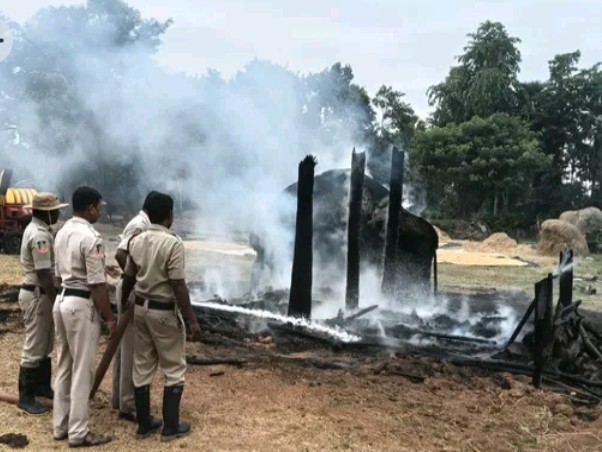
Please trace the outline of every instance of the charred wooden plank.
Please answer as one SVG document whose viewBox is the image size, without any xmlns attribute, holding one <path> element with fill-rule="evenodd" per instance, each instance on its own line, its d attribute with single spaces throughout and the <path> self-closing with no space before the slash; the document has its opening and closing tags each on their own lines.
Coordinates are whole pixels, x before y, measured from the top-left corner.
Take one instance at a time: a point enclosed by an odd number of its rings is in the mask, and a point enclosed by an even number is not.
<svg viewBox="0 0 602 452">
<path fill-rule="evenodd" d="M 533 376 L 533 385 L 539 389 L 542 379 L 543 369 L 549 357 L 554 340 L 554 332 L 553 295 L 553 275 L 549 273 L 547 277 L 535 284 L 536 297 L 535 308 L 535 332 L 534 339 L 535 343 L 534 352 L 535 370 Z"/>
<path fill-rule="evenodd" d="M 393 147 L 392 156 L 388 211 L 384 258 L 384 264 L 381 291 L 385 294 L 390 296 L 397 292 L 396 284 L 398 264 L 397 259 L 397 255 L 399 232 L 400 215 L 402 212 L 402 195 L 403 183 L 404 161 L 404 153 Z"/>
<path fill-rule="evenodd" d="M 530 304 L 527 310 L 506 344 L 503 350 L 507 350 L 510 345 L 515 341 L 525 324 L 528 320 L 532 313 L 535 308 L 536 298 Z"/>
<path fill-rule="evenodd" d="M 573 252 L 571 248 L 567 248 L 560 253 L 559 276 L 559 301 L 564 306 L 568 306 L 572 303 L 573 295 Z"/>
<path fill-rule="evenodd" d="M 366 157 L 364 152 L 358 153 L 353 148 L 352 157 L 350 187 L 348 221 L 347 248 L 347 270 L 346 293 L 346 309 L 353 309 L 357 308 L 359 303 L 360 255 L 360 233 L 362 202 L 362 198 Z"/>
<path fill-rule="evenodd" d="M 300 162 L 298 172 L 297 209 L 294 253 L 291 280 L 291 287 L 288 312 L 290 316 L 310 318 L 312 305 L 312 277 L 313 255 L 313 199 L 314 171 L 317 161 L 313 156 L 309 155 Z"/>
</svg>

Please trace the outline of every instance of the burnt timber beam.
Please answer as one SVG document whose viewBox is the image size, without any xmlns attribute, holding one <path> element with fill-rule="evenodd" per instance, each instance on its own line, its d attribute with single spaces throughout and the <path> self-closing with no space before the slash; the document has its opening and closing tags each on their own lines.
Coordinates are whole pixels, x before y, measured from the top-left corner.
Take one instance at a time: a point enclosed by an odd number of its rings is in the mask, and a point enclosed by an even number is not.
<svg viewBox="0 0 602 452">
<path fill-rule="evenodd" d="M 294 251 L 288 312 L 289 316 L 303 317 L 310 318 L 312 305 L 312 282 L 313 260 L 313 201 L 314 171 L 317 161 L 314 156 L 308 155 L 299 163 L 298 174 L 297 199 L 297 209 Z"/>
<path fill-rule="evenodd" d="M 397 283 L 397 274 L 399 266 L 397 258 L 400 218 L 402 211 L 402 197 L 404 162 L 404 153 L 394 147 L 392 152 L 388 212 L 386 231 L 384 259 L 382 283 L 381 291 L 386 295 L 390 296 L 395 294 L 398 290 Z"/>
<path fill-rule="evenodd" d="M 366 156 L 364 152 L 358 153 L 353 149 L 352 155 L 349 206 L 348 218 L 347 251 L 347 274 L 345 303 L 348 310 L 356 309 L 359 304 L 360 262 L 360 233 L 361 223 L 362 201 Z"/>
</svg>

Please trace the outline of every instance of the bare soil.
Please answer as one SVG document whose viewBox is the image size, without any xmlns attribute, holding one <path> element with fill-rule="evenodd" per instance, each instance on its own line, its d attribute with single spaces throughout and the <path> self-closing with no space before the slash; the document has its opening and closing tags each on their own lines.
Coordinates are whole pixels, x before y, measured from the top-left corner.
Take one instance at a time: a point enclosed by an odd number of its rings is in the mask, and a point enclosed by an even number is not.
<svg viewBox="0 0 602 452">
<path fill-rule="evenodd" d="M 305 365 L 296 358 L 316 357 L 350 362 L 358 358 L 324 351 L 288 356 L 286 360 L 280 359 L 270 340 L 261 340 L 242 346 L 188 344 L 188 353 L 192 355 L 245 357 L 250 363 L 240 368 L 227 366 L 189 367 L 181 416 L 193 424 L 193 432 L 189 437 L 167 445 L 156 437 L 136 441 L 132 424 L 117 419 L 116 412 L 110 408 L 110 374 L 106 377 L 99 393 L 91 405 L 91 425 L 94 430 L 115 435 L 115 441 L 100 450 L 214 450 L 311 451 L 334 450 L 427 451 L 600 450 L 602 420 L 595 409 L 574 407 L 566 396 L 551 391 L 532 389 L 526 377 L 490 374 L 419 357 L 364 358 L 359 365 L 339 370 L 324 370 Z M 30 450 L 66 449 L 66 443 L 53 441 L 51 437 L 51 416 L 29 417 L 12 405 L 4 404 L 0 410 L 0 435 L 12 433 L 26 435 Z M 0 335 L 0 358 L 5 365 L 0 370 L 0 391 L 16 394 L 16 379 L 22 331 L 14 315 L 9 322 L 11 331 Z M 161 380 L 158 376 L 152 390 L 153 413 L 160 413 Z M 16 309 L 15 304 L 1 303 L 1 309 Z M 107 342 L 103 336 L 99 356 Z M 399 373 L 415 376 L 408 378 L 400 377 Z"/>
<path fill-rule="evenodd" d="M 602 418 L 598 409 L 573 405 L 570 397 L 547 388 L 535 390 L 527 378 L 458 367 L 430 358 L 410 356 L 364 356 L 320 350 L 283 354 L 269 337 L 242 343 L 230 343 L 226 338 L 214 338 L 204 335 L 205 344 L 188 344 L 188 354 L 206 357 L 236 358 L 248 361 L 244 366 L 189 366 L 182 406 L 182 418 L 191 422 L 193 430 L 190 436 L 172 443 L 161 443 L 157 436 L 144 440 L 135 440 L 135 425 L 117 419 L 117 413 L 110 408 L 110 370 L 91 406 L 91 426 L 94 431 L 115 435 L 114 442 L 97 450 L 313 451 L 336 450 L 393 451 L 602 451 Z M 23 334 L 14 286 L 21 281 L 15 257 L 0 256 L 0 327 L 0 392 L 16 394 L 19 357 Z M 554 264 L 554 259 L 533 260 L 538 266 L 518 267 L 466 266 L 442 264 L 439 271 L 441 288 L 476 287 L 521 287 L 529 289 L 537 278 L 546 274 Z M 51 414 L 31 418 L 12 405 L 0 403 L 0 437 L 6 434 L 25 435 L 29 444 L 26 450 L 49 450 L 66 449 L 66 443 L 53 441 L 51 435 Z M 576 276 L 598 275 L 602 268 L 602 260 L 596 258 L 580 261 Z M 161 413 L 162 381 L 159 373 L 152 388 L 152 406 L 155 416 Z M 344 363 L 341 369 L 324 369 L 312 364 L 316 360 Z M 599 295 L 592 295 L 583 302 L 588 307 L 601 306 Z M 215 252 L 210 246 L 194 245 L 190 247 L 206 254 Z M 107 338 L 102 336 L 97 359 L 101 357 Z M 12 435 L 6 438 L 22 443 L 24 438 Z M 233 257 L 238 258 L 239 247 L 231 247 Z M 12 450 L 11 446 L 0 442 L 0 450 Z M 467 243 L 462 245 L 468 250 L 479 245 Z M 518 255 L 529 262 L 532 256 Z"/>
</svg>

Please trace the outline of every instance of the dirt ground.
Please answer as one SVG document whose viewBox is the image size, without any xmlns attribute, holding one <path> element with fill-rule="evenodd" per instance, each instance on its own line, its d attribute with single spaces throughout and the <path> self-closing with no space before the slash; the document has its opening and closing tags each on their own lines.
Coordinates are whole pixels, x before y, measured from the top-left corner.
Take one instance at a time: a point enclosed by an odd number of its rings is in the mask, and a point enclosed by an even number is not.
<svg viewBox="0 0 602 452">
<path fill-rule="evenodd" d="M 262 357 L 270 346 L 257 342 L 242 348 L 189 343 L 189 355 L 247 357 L 249 364 L 241 368 L 226 366 L 189 366 L 181 416 L 193 424 L 193 432 L 189 437 L 167 445 L 155 437 L 140 441 L 134 438 L 134 425 L 117 419 L 116 412 L 110 408 L 110 374 L 106 378 L 91 408 L 91 425 L 94 430 L 115 435 L 115 441 L 101 450 L 142 450 L 294 451 L 352 450 L 371 451 L 589 451 L 602 450 L 602 421 L 596 410 L 574 407 L 566 396 L 550 391 L 532 389 L 526 377 L 481 373 L 423 358 L 364 358 L 361 364 L 350 369 L 324 370 Z M 0 411 L 0 434 L 19 433 L 27 435 L 30 450 L 49 450 L 66 449 L 66 443 L 53 441 L 51 437 L 51 416 L 29 417 L 12 405 L 2 404 Z M 10 330 L 0 335 L 1 391 L 15 393 L 19 351 L 22 334 L 14 304 L 0 303 L 0 309 L 12 311 L 5 324 Z M 160 413 L 161 379 L 157 378 L 152 390 L 153 413 Z M 400 372 L 416 375 L 417 379 L 394 375 Z M 339 355 L 330 357 L 342 361 L 353 358 Z M 104 336 L 101 341 L 99 357 L 107 340 Z"/>
<path fill-rule="evenodd" d="M 575 406 L 569 396 L 549 389 L 539 390 L 532 388 L 527 377 L 490 373 L 457 367 L 431 359 L 408 356 L 366 356 L 320 351 L 281 355 L 269 339 L 235 344 L 205 336 L 205 343 L 188 345 L 188 354 L 209 357 L 233 357 L 248 360 L 245 366 L 189 366 L 182 407 L 182 418 L 193 423 L 193 433 L 186 438 L 172 443 L 160 443 L 158 436 L 139 441 L 134 438 L 134 425 L 117 419 L 116 412 L 110 408 L 110 373 L 106 377 L 91 407 L 91 427 L 96 431 L 115 435 L 115 441 L 100 450 L 149 450 L 274 451 L 313 451 L 336 450 L 383 451 L 602 451 L 602 420 L 597 409 Z M 529 289 L 538 277 L 544 276 L 554 264 L 554 259 L 545 258 L 525 267 L 501 267 L 442 264 L 439 269 L 441 287 L 453 289 L 475 286 L 520 287 Z M 0 391 L 15 394 L 19 355 L 23 335 L 17 303 L 9 299 L 0 304 Z M 51 437 L 51 415 L 29 417 L 12 405 L 0 403 L 0 434 L 19 433 L 27 436 L 30 450 L 66 450 L 66 443 L 53 441 Z M 0 256 L 0 295 L 9 293 L 21 281 L 15 257 Z M 599 275 L 602 270 L 602 259 L 583 260 L 577 276 Z M 302 358 L 315 358 L 351 364 L 340 369 L 322 369 L 308 363 Z M 162 381 L 158 375 L 152 390 L 153 413 L 160 414 Z M 583 302 L 589 307 L 602 307 L 598 295 L 589 295 Z M 210 245 L 195 245 L 188 248 L 206 253 L 216 252 Z M 249 259 L 236 245 L 229 248 L 234 258 Z M 108 338 L 102 336 L 98 354 L 99 360 Z M 9 450 L 8 446 L 0 444 L 0 450 Z"/>
</svg>

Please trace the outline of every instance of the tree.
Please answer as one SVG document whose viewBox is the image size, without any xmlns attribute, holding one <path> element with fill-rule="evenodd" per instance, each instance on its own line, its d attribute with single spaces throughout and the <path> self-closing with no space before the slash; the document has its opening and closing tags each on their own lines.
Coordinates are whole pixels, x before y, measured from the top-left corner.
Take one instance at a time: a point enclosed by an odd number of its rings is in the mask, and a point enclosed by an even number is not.
<svg viewBox="0 0 602 452">
<path fill-rule="evenodd" d="M 0 121 L 4 109 L 10 112 L 10 123 L 18 136 L 22 155 L 37 153 L 37 157 L 63 157 L 81 160 L 83 152 L 87 154 L 86 160 L 96 162 L 100 170 L 95 173 L 92 168 L 85 178 L 104 190 L 107 197 L 122 198 L 118 187 L 103 174 L 130 174 L 133 157 L 129 143 L 117 142 L 102 124 L 107 113 L 90 102 L 96 87 L 100 93 L 124 85 L 124 67 L 152 61 L 152 56 L 161 42 L 161 37 L 172 22 L 141 18 L 141 14 L 121 0 L 89 0 L 85 5 L 66 7 L 51 7 L 40 10 L 33 19 L 21 27 L 15 27 L 15 45 L 6 65 L 0 65 L 0 83 L 17 103 L 9 106 L 10 99 L 4 98 L 0 103 Z M 69 185 L 85 175 L 70 173 L 60 178 L 60 183 Z M 21 165 L 24 172 L 33 170 L 23 156 Z M 115 155 L 129 155 L 129 158 L 115 159 Z M 107 150 L 112 150 L 114 155 L 107 155 Z"/>
<path fill-rule="evenodd" d="M 535 175 L 546 168 L 550 162 L 540 150 L 535 134 L 529 130 L 528 124 L 505 113 L 497 113 L 485 119 L 477 117 L 458 125 L 453 124 L 443 127 L 435 127 L 417 132 L 409 154 L 428 191 L 430 204 L 449 211 L 443 213 L 456 217 L 468 217 L 480 213 L 496 215 L 504 213 L 520 214 L 527 202 Z"/>
<path fill-rule="evenodd" d="M 517 78 L 521 56 L 517 46 L 520 41 L 517 37 L 510 37 L 502 23 L 486 21 L 480 25 L 476 32 L 468 35 L 470 40 L 462 55 L 457 58 L 459 65 L 452 67 L 444 82 L 428 88 L 429 104 L 436 107 L 432 120 L 435 125 L 442 126 L 451 123 L 458 124 L 469 120 L 474 116 L 487 117 L 495 113 L 503 113 L 513 114 L 517 112 L 519 83 Z"/>
<path fill-rule="evenodd" d="M 351 66 L 335 63 L 332 67 L 316 74 L 311 74 L 305 78 L 306 92 L 306 101 L 304 107 L 304 121 L 311 130 L 321 129 L 323 140 L 335 143 L 341 139 L 341 132 L 346 133 L 353 130 L 351 141 L 359 145 L 371 142 L 375 113 L 370 104 L 370 98 L 365 89 L 353 83 L 354 75 Z"/>
<path fill-rule="evenodd" d="M 374 138 L 369 152 L 368 167 L 372 175 L 379 181 L 385 183 L 389 183 L 390 163 L 390 150 L 394 145 L 405 151 L 409 150 L 410 144 L 414 134 L 418 118 L 410 104 L 403 100 L 405 94 L 388 86 L 382 85 L 372 99 L 372 104 L 376 110 L 378 119 L 374 127 Z"/>
<path fill-rule="evenodd" d="M 547 81 L 538 85 L 537 90 L 533 90 L 534 84 L 524 90 L 531 89 L 533 105 L 522 111 L 530 110 L 528 117 L 532 124 L 532 129 L 538 133 L 542 147 L 542 151 L 552 159 L 552 165 L 548 172 L 540 176 L 537 181 L 534 199 L 534 210 L 554 215 L 570 208 L 577 208 L 585 203 L 589 193 L 590 201 L 601 206 L 602 202 L 601 184 L 602 174 L 601 160 L 602 106 L 602 74 L 598 64 L 585 70 L 577 67 L 581 55 L 579 51 L 558 55 L 549 62 L 550 77 Z"/>
</svg>

